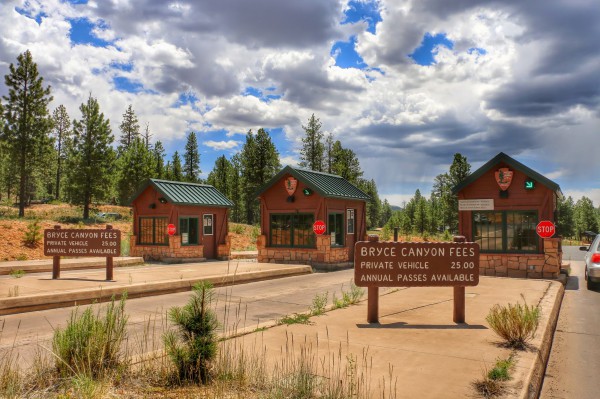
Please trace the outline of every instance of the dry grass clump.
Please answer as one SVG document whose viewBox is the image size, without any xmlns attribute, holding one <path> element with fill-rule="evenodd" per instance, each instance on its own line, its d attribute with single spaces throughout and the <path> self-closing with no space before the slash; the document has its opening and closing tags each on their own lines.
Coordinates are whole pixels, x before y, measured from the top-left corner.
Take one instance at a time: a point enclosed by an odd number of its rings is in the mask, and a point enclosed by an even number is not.
<svg viewBox="0 0 600 399">
<path fill-rule="evenodd" d="M 529 341 L 533 338 L 538 327 L 541 315 L 541 309 L 537 306 L 528 306 L 526 302 L 523 304 L 509 304 L 506 306 L 494 305 L 487 316 L 486 319 L 492 329 L 505 341 L 507 346 L 517 349 L 525 349 Z"/>
<path fill-rule="evenodd" d="M 511 373 L 515 366 L 515 356 L 513 352 L 507 359 L 497 359 L 495 366 L 492 369 L 484 371 L 482 379 L 475 381 L 472 385 L 479 394 L 486 398 L 491 398 L 500 396 L 507 392 L 506 383 L 512 378 Z"/>
<path fill-rule="evenodd" d="M 78 308 L 72 312 L 71 317 L 64 330 L 59 329 L 55 331 L 52 343 L 53 354 L 56 359 L 55 366 L 60 376 L 83 376 L 91 378 L 101 377 L 125 365 L 121 349 L 122 344 L 128 332 L 126 328 L 128 317 L 124 312 L 126 296 L 125 293 L 119 303 L 115 305 L 114 296 L 111 302 L 107 304 L 104 316 L 99 312 L 95 314 L 90 306 L 79 315 Z"/>
</svg>

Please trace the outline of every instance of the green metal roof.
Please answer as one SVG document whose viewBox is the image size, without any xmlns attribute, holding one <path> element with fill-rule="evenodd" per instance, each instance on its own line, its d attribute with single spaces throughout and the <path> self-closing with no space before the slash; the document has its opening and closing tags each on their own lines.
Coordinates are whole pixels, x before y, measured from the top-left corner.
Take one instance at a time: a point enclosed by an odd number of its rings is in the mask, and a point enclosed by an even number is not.
<svg viewBox="0 0 600 399">
<path fill-rule="evenodd" d="M 153 179 L 149 179 L 138 191 L 132 198 L 130 203 L 134 201 L 150 184 L 172 204 L 181 205 L 203 206 L 226 207 L 233 207 L 234 203 L 226 197 L 212 185 L 200 184 Z"/>
<path fill-rule="evenodd" d="M 284 175 L 289 174 L 296 178 L 315 191 L 323 197 L 332 198 L 352 199 L 366 201 L 370 200 L 370 197 L 351 183 L 340 176 L 321 172 L 317 172 L 310 170 L 287 166 L 275 176 L 258 191 L 256 195 L 260 195 L 280 180 Z"/>
<path fill-rule="evenodd" d="M 544 185 L 562 197 L 562 193 L 559 185 L 502 152 L 499 153 L 499 154 L 471 174 L 452 189 L 452 193 L 456 194 L 479 178 L 492 168 L 500 163 L 504 163 L 521 172 L 527 176 Z"/>
</svg>

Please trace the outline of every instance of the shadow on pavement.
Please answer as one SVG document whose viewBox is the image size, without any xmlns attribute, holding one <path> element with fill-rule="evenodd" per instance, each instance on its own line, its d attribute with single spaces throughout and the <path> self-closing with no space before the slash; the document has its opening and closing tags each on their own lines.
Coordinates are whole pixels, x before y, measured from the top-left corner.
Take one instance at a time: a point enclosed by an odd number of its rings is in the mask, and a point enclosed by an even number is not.
<svg viewBox="0 0 600 399">
<path fill-rule="evenodd" d="M 569 276 L 565 288 L 567 290 L 579 290 L 579 278 L 576 276 Z"/>
<path fill-rule="evenodd" d="M 463 329 L 475 329 L 479 330 L 484 329 L 488 329 L 486 326 L 480 325 L 459 324 L 455 325 L 437 325 L 415 324 L 411 325 L 404 322 L 394 322 L 396 323 L 382 324 L 378 323 L 364 324 L 357 324 L 357 328 L 372 328 L 377 329 L 386 328 L 409 329 L 425 329 L 440 330 Z"/>
<path fill-rule="evenodd" d="M 116 280 L 97 279 L 79 278 L 60 278 L 56 279 L 48 278 L 43 278 L 38 280 L 43 281 L 53 281 L 51 280 L 58 281 L 77 281 L 96 282 L 116 282 Z"/>
</svg>

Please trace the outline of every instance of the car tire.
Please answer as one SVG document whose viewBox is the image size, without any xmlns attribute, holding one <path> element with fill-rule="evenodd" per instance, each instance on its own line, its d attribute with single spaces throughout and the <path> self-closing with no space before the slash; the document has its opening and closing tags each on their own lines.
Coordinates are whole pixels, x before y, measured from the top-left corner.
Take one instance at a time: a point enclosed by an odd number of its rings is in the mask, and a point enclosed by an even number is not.
<svg viewBox="0 0 600 399">
<path fill-rule="evenodd" d="M 587 289 L 589 290 L 593 290 L 595 288 L 596 284 L 592 282 L 590 278 L 587 278 Z"/>
</svg>

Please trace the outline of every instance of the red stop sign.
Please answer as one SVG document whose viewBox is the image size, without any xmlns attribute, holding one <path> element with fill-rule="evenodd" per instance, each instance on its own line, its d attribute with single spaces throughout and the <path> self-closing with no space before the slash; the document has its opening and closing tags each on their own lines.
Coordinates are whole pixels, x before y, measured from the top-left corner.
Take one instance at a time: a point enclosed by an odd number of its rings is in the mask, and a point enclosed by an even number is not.
<svg viewBox="0 0 600 399">
<path fill-rule="evenodd" d="M 313 230 L 315 234 L 320 235 L 324 234 L 326 230 L 326 226 L 324 221 L 320 220 L 318 220 L 314 222 L 313 226 Z"/>
<path fill-rule="evenodd" d="M 171 236 L 175 235 L 176 232 L 176 228 L 174 224 L 168 224 L 167 229 L 168 234 Z"/>
<path fill-rule="evenodd" d="M 536 230 L 538 235 L 543 238 L 551 238 L 555 233 L 555 224 L 550 221 L 541 221 L 537 226 Z"/>
</svg>

